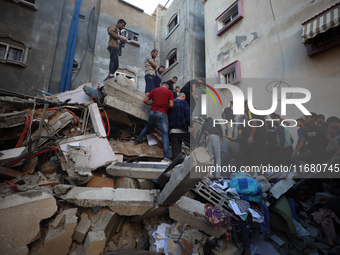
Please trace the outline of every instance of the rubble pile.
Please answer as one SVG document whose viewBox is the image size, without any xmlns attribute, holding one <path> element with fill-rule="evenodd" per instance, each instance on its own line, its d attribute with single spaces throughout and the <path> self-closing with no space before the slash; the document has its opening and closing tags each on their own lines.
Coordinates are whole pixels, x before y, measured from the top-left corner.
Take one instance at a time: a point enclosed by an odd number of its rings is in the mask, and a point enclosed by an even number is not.
<svg viewBox="0 0 340 255">
<path fill-rule="evenodd" d="M 151 146 L 144 142 L 134 146 L 133 141 L 146 123 L 149 109 L 143 102 L 143 97 L 124 76 L 116 76 L 95 88 L 90 84 L 84 84 L 75 90 L 43 98 L 25 98 L 18 96 L 0 96 L 0 134 L 0 240 L 1 254 L 59 255 L 64 254 L 200 254 L 240 254 L 246 251 L 259 254 L 340 254 L 339 225 L 339 189 L 338 180 L 296 179 L 292 172 L 285 178 L 272 174 L 261 176 L 251 176 L 241 173 L 215 179 L 205 173 L 195 174 L 195 166 L 210 166 L 213 160 L 205 147 L 198 147 L 171 164 L 162 164 L 163 153 L 160 145 Z M 157 144 L 162 143 L 156 129 L 151 132 Z"/>
</svg>

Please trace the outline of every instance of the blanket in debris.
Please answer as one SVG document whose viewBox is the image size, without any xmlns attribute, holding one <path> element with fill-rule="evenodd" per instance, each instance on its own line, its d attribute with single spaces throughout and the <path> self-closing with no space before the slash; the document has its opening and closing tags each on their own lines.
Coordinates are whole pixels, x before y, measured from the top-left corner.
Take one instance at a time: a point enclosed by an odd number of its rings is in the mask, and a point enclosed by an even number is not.
<svg viewBox="0 0 340 255">
<path fill-rule="evenodd" d="M 218 208 L 208 203 L 205 206 L 205 216 L 209 223 L 216 229 L 220 228 L 223 225 L 230 225 L 231 223 L 231 218 L 227 213 L 226 211 L 220 208 Z"/>
<path fill-rule="evenodd" d="M 247 201 L 251 201 L 259 203 L 261 202 L 262 194 L 262 188 L 260 184 L 254 179 L 249 177 L 245 178 L 233 178 L 229 183 L 229 187 L 231 188 L 235 188 L 235 189 L 240 196 L 240 198 L 245 200 Z"/>
</svg>

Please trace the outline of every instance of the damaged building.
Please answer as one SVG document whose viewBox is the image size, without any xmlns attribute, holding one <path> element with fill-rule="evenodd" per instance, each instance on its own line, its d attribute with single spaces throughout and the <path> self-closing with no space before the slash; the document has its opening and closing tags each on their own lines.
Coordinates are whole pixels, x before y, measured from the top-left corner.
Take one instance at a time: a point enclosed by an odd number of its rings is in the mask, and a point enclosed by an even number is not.
<svg viewBox="0 0 340 255">
<path fill-rule="evenodd" d="M 309 172 L 307 176 L 276 171 L 253 175 L 239 171 L 224 173 L 218 178 L 208 169 L 214 165 L 214 158 L 203 143 L 191 148 L 183 145 L 181 154 L 171 162 L 163 163 L 162 137 L 159 127 L 153 127 L 142 144 L 133 145 L 147 121 L 151 106 L 144 104 L 144 60 L 152 48 L 159 48 L 158 65 L 165 64 L 164 80 L 168 80 L 177 74 L 180 87 L 190 79 L 201 77 L 235 78 L 236 83 L 244 91 L 248 84 L 246 79 L 238 82 L 241 67 L 244 77 L 268 78 L 269 74 L 279 75 L 280 69 L 262 58 L 264 44 L 268 43 L 271 51 L 277 35 L 272 24 L 269 31 L 257 25 L 247 17 L 258 5 L 244 1 L 217 1 L 175 0 L 166 8 L 159 5 L 151 16 L 125 1 L 93 0 L 66 0 L 61 3 L 50 1 L 23 1 L 0 0 L 3 7 L 0 11 L 0 88 L 0 253 L 8 255 L 55 255 L 179 254 L 340 254 L 339 224 L 339 160 L 332 165 L 333 170 L 326 179 Z M 282 42 L 297 43 L 297 39 L 291 42 L 289 37 L 297 34 L 296 24 L 290 28 L 288 17 L 282 18 L 287 10 L 294 9 L 292 16 L 302 13 L 301 21 L 339 7 L 328 1 L 306 1 L 293 8 L 293 3 L 285 4 L 273 1 L 274 11 L 281 5 L 288 5 L 277 14 L 278 25 L 288 27 Z M 127 23 L 124 36 L 128 39 L 120 59 L 120 66 L 115 77 L 103 82 L 108 70 L 107 27 L 116 23 L 119 18 L 124 18 Z M 69 37 L 69 28 L 77 5 L 79 13 L 77 40 L 74 57 L 71 61 L 73 70 L 69 89 L 59 93 L 64 59 Z M 294 59 L 289 59 L 289 63 L 304 62 L 300 69 L 289 66 L 285 72 L 291 74 L 300 70 L 302 74 L 316 73 L 325 55 L 314 56 L 312 61 L 301 50 L 305 46 L 296 44 Z M 238 153 L 240 143 L 231 137 L 223 136 L 221 146 L 222 162 Z M 336 94 L 336 88 L 326 89 L 317 88 L 315 80 L 309 88 L 324 98 Z M 330 68 L 321 69 L 330 77 L 325 86 L 339 79 L 335 64 Z M 330 100 L 324 107 L 331 107 L 336 116 L 339 102 Z M 339 48 L 325 52 L 332 64 Z M 254 59 L 260 60 L 267 65 L 251 69 Z M 245 31 L 237 30 L 238 22 L 248 22 Z M 219 91 L 224 103 L 229 97 L 221 87 Z M 219 117 L 221 109 L 214 109 L 210 117 Z M 261 13 L 263 19 L 271 17 L 266 6 L 266 16 Z M 196 112 L 202 109 L 198 103 Z"/>
</svg>

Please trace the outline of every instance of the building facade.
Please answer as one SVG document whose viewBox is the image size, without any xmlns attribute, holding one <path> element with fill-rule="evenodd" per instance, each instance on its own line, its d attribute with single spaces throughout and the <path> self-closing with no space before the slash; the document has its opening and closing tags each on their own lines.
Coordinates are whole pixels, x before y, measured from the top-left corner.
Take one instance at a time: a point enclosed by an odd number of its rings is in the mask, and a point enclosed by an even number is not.
<svg viewBox="0 0 340 255">
<path fill-rule="evenodd" d="M 159 55 L 158 64 L 166 67 L 163 76 L 163 80 L 170 80 L 173 76 L 178 76 L 178 82 L 175 84 L 181 87 L 191 79 L 205 77 L 205 53 L 204 49 L 205 45 L 204 40 L 204 13 L 202 1 L 192 0 L 183 1 L 181 0 L 174 0 L 166 11 L 159 7 L 157 8 L 156 21 L 156 47 L 159 51 Z"/>
<path fill-rule="evenodd" d="M 16 1 L 0 0 L 1 7 L 0 12 L 0 74 L 1 78 L 0 88 L 9 90 L 29 95 L 36 95 L 34 88 L 49 92 L 53 94 L 59 92 L 59 88 L 73 14 L 77 0 L 54 1 L 50 0 L 28 0 Z M 155 45 L 155 17 L 144 13 L 141 9 L 129 4 L 122 0 L 113 1 L 109 0 L 83 0 L 80 5 L 78 26 L 72 76 L 70 89 L 74 89 L 84 83 L 89 82 L 95 85 L 101 82 L 108 75 L 109 55 L 107 49 L 108 37 L 107 28 L 122 18 L 127 22 L 124 34 L 131 42 L 126 44 L 120 59 L 120 68 L 116 71 L 134 80 L 135 87 L 142 91 L 145 87 L 144 74 L 144 61 L 145 57 Z"/>
<path fill-rule="evenodd" d="M 269 1 L 223 0 L 204 0 L 205 26 L 206 60 L 206 75 L 211 84 L 230 84 L 240 89 L 247 100 L 248 88 L 252 87 L 254 106 L 258 109 L 271 109 L 274 88 L 278 88 L 278 106 L 274 111 L 282 115 L 280 89 L 287 87 L 297 87 L 307 89 L 312 96 L 304 105 L 308 111 L 327 116 L 339 116 L 340 102 L 338 98 L 339 92 L 340 70 L 339 59 L 340 53 L 339 40 L 340 36 L 339 15 L 339 4 L 336 0 L 314 1 L 305 0 L 297 1 L 285 1 L 273 0 Z M 216 89 L 224 102 L 217 110 L 212 101 L 207 98 L 207 106 L 214 110 L 208 111 L 214 118 L 220 118 L 222 109 L 227 106 L 228 102 L 234 99 L 228 89 Z M 289 104 L 285 118 L 295 119 L 304 114 L 298 108 Z M 290 93 L 287 98 L 300 98 L 296 93 Z M 330 31 L 332 39 L 327 41 L 326 37 Z"/>
</svg>

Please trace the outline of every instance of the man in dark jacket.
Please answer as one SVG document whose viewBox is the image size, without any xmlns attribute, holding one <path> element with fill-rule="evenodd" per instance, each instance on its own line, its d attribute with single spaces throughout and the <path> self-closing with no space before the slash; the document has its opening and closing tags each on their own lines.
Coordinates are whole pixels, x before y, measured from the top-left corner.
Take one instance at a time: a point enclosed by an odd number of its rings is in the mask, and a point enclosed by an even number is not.
<svg viewBox="0 0 340 255">
<path fill-rule="evenodd" d="M 185 93 L 180 93 L 178 97 L 174 101 L 174 107 L 170 109 L 169 114 L 170 139 L 172 147 L 172 157 L 174 160 L 181 151 L 182 142 L 187 146 L 192 148 L 193 144 L 193 138 L 190 134 L 189 129 L 191 123 L 190 116 L 190 107 L 185 100 Z"/>
</svg>

